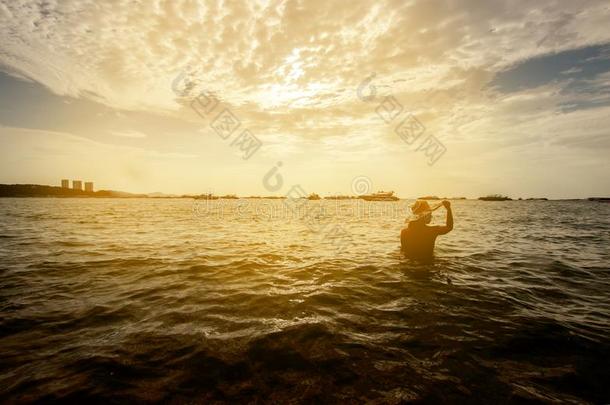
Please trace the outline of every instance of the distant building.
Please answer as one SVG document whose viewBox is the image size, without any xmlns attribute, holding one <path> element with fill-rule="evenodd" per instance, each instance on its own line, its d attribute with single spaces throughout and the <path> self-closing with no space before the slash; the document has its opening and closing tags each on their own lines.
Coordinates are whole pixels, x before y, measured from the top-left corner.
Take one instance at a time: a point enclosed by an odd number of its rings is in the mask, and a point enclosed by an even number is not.
<svg viewBox="0 0 610 405">
<path fill-rule="evenodd" d="M 93 192 L 93 182 L 85 182 L 85 191 L 89 192 Z"/>
<path fill-rule="evenodd" d="M 78 180 L 73 180 L 72 183 L 73 186 L 71 187 L 75 190 L 82 190 L 82 181 Z"/>
<path fill-rule="evenodd" d="M 70 183 L 68 179 L 62 179 L 61 182 L 61 187 L 64 188 L 70 188 L 69 183 L 70 185 Z"/>
</svg>

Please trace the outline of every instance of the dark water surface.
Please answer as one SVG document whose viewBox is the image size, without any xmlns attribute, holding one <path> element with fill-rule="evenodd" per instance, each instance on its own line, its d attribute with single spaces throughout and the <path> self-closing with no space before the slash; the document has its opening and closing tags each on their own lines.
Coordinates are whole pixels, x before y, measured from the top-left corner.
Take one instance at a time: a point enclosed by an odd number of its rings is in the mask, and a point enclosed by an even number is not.
<svg viewBox="0 0 610 405">
<path fill-rule="evenodd" d="M 454 202 L 455 231 L 437 240 L 437 260 L 428 266 L 411 263 L 400 256 L 398 240 L 403 214 L 383 211 L 404 208 L 408 202 L 388 203 L 340 202 L 331 216 L 318 215 L 317 229 L 305 220 L 289 218 L 279 211 L 282 201 L 226 200 L 220 210 L 188 200 L 114 199 L 0 199 L 0 402 L 81 401 L 93 397 L 114 402 L 213 402 L 304 403 L 321 402 L 362 403 L 440 402 L 491 403 L 535 402 L 610 403 L 610 204 L 587 202 Z M 349 236 L 341 239 L 328 230 L 337 228 Z M 442 209 L 434 213 L 437 221 L 444 215 Z M 312 208 L 329 202 L 308 202 Z"/>
</svg>

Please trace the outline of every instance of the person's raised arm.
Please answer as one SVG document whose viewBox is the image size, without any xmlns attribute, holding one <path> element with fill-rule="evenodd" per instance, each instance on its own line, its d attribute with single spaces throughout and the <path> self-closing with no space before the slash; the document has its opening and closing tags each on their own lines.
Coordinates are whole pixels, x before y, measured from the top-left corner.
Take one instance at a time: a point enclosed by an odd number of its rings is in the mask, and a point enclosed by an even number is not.
<svg viewBox="0 0 610 405">
<path fill-rule="evenodd" d="M 447 212 L 446 221 L 446 225 L 444 226 L 437 226 L 438 234 L 441 235 L 445 234 L 449 232 L 453 229 L 453 218 L 451 206 L 450 202 L 446 200 L 445 199 L 442 203 L 445 208 Z"/>
</svg>

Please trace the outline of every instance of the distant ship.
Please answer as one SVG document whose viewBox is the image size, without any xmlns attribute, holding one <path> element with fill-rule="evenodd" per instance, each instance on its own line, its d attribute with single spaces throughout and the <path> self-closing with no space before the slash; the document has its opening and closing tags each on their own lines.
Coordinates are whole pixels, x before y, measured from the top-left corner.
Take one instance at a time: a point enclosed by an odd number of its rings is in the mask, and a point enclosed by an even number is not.
<svg viewBox="0 0 610 405">
<path fill-rule="evenodd" d="M 307 198 L 309 200 L 319 200 L 321 199 L 319 195 L 315 193 L 310 194 Z"/>
<path fill-rule="evenodd" d="M 400 199 L 396 196 L 395 196 L 393 191 L 386 192 L 382 191 L 379 191 L 379 192 L 371 194 L 365 195 L 360 196 L 360 198 L 365 200 L 368 201 L 396 201 Z"/>
</svg>

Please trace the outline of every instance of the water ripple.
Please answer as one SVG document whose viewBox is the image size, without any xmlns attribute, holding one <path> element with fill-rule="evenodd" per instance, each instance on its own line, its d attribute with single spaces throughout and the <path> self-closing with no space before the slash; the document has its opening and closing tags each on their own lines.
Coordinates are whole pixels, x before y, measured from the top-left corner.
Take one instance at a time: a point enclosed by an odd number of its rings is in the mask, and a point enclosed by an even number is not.
<svg viewBox="0 0 610 405">
<path fill-rule="evenodd" d="M 192 200 L 6 199 L 0 201 L 0 355 L 0 400 L 8 402 L 84 401 L 93 397 L 118 402 L 166 401 L 307 403 L 316 402 L 481 402 L 608 402 L 610 314 L 610 205 L 587 202 L 455 202 L 456 229 L 437 241 L 437 261 L 419 265 L 401 257 L 397 238 L 403 218 L 336 215 L 327 224 L 340 224 L 352 237 L 352 243 L 340 249 L 322 233 L 312 232 L 302 219 L 261 218 L 253 212 L 221 218 L 192 213 Z"/>
</svg>

